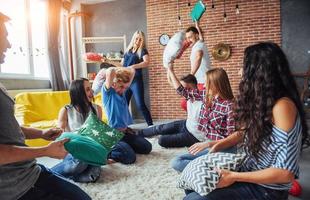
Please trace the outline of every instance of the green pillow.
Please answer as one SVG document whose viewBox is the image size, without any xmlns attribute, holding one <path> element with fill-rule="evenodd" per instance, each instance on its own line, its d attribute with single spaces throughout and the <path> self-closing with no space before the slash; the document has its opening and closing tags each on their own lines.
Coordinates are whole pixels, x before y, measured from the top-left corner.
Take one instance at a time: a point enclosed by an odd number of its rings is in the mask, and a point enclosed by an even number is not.
<svg viewBox="0 0 310 200">
<path fill-rule="evenodd" d="M 96 115 L 91 112 L 88 117 L 84 123 L 78 131 L 78 134 L 85 136 L 91 137 L 92 138 L 99 143 L 104 146 L 107 150 L 111 151 L 114 145 L 119 142 L 124 135 L 123 133 L 113 128 L 112 128 L 100 120 Z"/>
<path fill-rule="evenodd" d="M 205 12 L 206 8 L 206 7 L 201 0 L 199 0 L 195 5 L 190 14 L 190 18 L 191 17 L 193 21 L 199 21 L 199 20 L 204 12 Z"/>
<path fill-rule="evenodd" d="M 66 138 L 68 138 L 71 140 L 64 144 L 65 149 L 75 158 L 92 165 L 99 166 L 106 164 L 107 156 L 109 152 L 109 151 L 100 144 L 93 139 L 89 137 L 79 135 L 75 133 L 68 132 L 64 132 L 61 136 L 56 139 L 56 141 Z"/>
</svg>

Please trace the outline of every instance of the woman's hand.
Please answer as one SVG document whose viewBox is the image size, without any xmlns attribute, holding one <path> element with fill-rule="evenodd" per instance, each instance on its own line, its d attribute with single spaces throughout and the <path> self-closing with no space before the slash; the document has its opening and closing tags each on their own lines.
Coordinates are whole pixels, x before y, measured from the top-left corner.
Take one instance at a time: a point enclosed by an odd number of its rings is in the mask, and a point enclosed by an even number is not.
<svg viewBox="0 0 310 200">
<path fill-rule="evenodd" d="M 211 141 L 213 142 L 211 146 L 210 144 L 210 148 L 209 153 L 214 153 L 220 151 L 221 149 L 219 141 Z"/>
<path fill-rule="evenodd" d="M 200 152 L 207 148 L 211 148 L 211 149 L 215 146 L 218 141 L 211 141 L 209 142 L 202 142 L 196 143 L 190 147 L 189 148 L 189 153 L 190 153 L 194 155 L 195 155 Z"/>
<path fill-rule="evenodd" d="M 189 149 L 188 149 L 190 154 L 196 155 L 198 153 L 209 147 L 209 143 L 203 142 L 199 142 L 197 143 L 196 143 L 189 147 Z"/>
<path fill-rule="evenodd" d="M 234 182 L 235 184 L 235 177 L 237 173 L 238 172 L 234 172 L 222 169 L 217 169 L 216 171 L 218 172 L 219 176 L 219 181 L 217 185 L 217 188 L 222 188 L 227 187 L 233 184 Z"/>
<path fill-rule="evenodd" d="M 131 66 L 127 66 L 127 69 L 135 69 L 135 65 L 129 65 Z"/>
<path fill-rule="evenodd" d="M 56 138 L 62 134 L 63 130 L 59 128 L 50 128 L 52 129 L 44 130 L 42 132 L 42 136 L 41 136 L 43 139 L 52 141 L 56 139 Z"/>
</svg>

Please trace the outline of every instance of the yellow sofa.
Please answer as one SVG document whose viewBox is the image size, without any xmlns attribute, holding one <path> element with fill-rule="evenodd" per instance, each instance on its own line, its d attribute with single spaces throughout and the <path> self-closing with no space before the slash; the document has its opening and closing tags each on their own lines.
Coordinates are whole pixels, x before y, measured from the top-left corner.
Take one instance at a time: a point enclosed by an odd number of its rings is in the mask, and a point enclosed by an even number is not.
<svg viewBox="0 0 310 200">
<path fill-rule="evenodd" d="M 20 125 L 28 127 L 32 127 L 42 129 L 46 129 L 58 126 L 57 125 L 57 121 L 59 110 L 65 105 L 70 103 L 69 91 L 58 91 L 52 92 L 28 92 L 17 94 L 15 97 L 15 115 Z M 47 144 L 50 142 L 42 139 L 35 139 L 33 140 L 26 140 L 26 144 L 30 146 L 42 146 Z M 101 99 L 101 93 L 95 97 L 95 103 L 102 106 Z M 104 112 L 103 113 L 102 120 L 107 122 L 107 118 Z"/>
</svg>

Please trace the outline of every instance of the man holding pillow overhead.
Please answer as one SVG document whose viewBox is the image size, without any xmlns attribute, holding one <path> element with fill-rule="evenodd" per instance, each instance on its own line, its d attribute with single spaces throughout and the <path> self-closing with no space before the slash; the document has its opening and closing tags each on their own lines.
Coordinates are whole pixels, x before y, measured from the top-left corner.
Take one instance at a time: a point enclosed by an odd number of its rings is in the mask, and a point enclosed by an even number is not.
<svg viewBox="0 0 310 200">
<path fill-rule="evenodd" d="M 186 39 L 191 43 L 190 47 L 192 48 L 190 58 L 191 65 L 191 69 L 190 73 L 194 75 L 195 75 L 196 78 L 198 83 L 198 89 L 202 90 L 205 82 L 205 74 L 211 67 L 210 60 L 207 47 L 204 42 L 204 40 L 200 29 L 198 25 L 198 22 L 196 20 L 195 24 L 196 28 L 192 26 L 186 29 Z"/>
<path fill-rule="evenodd" d="M 207 47 L 204 42 L 204 40 L 199 26 L 197 20 L 195 23 L 195 27 L 192 26 L 187 28 L 185 32 L 186 32 L 186 40 L 190 43 L 190 47 L 192 48 L 190 56 L 191 69 L 190 74 L 194 75 L 197 79 L 198 85 L 197 85 L 199 90 L 203 90 L 205 86 L 204 87 L 205 81 L 205 74 L 210 68 L 211 70 L 211 65 Z M 185 99 L 182 99 L 181 103 L 181 107 L 185 110 L 187 110 L 187 104 Z"/>
</svg>

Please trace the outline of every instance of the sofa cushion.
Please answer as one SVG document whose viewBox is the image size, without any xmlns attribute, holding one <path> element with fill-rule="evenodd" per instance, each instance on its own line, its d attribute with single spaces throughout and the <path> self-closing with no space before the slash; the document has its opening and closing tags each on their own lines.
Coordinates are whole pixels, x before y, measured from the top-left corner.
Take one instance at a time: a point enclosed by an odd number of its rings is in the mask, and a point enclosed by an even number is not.
<svg viewBox="0 0 310 200">
<path fill-rule="evenodd" d="M 15 96 L 15 116 L 20 125 L 28 127 L 32 127 L 42 129 L 46 129 L 58 126 L 57 125 L 57 122 L 59 110 L 64 106 L 70 103 L 69 91 L 46 91 L 44 92 L 26 92 L 20 93 Z M 30 146 L 43 146 L 51 142 L 41 139 L 36 139 L 34 140 L 26 140 L 26 144 Z M 95 103 L 102 106 L 101 93 L 94 97 Z M 105 112 L 102 112 L 102 120 L 107 122 L 107 118 Z"/>
<path fill-rule="evenodd" d="M 27 92 L 16 95 L 15 100 L 16 105 L 15 106 L 15 114 L 19 121 L 22 125 L 29 126 L 33 123 L 41 121 L 50 120 L 54 120 L 58 118 L 58 114 L 60 109 L 66 104 L 70 103 L 70 99 L 68 91 L 58 91 L 56 92 Z"/>
<path fill-rule="evenodd" d="M 41 129 L 47 129 L 53 127 L 57 127 L 58 121 L 59 120 L 55 119 L 53 120 L 44 120 L 35 122 L 30 124 L 29 127 Z"/>
<path fill-rule="evenodd" d="M 50 128 L 56 126 L 57 124 L 50 122 L 46 122 L 49 121 L 57 120 L 59 111 L 62 107 L 70 103 L 69 91 L 51 91 L 49 92 L 30 92 L 20 93 L 15 96 L 15 115 L 19 123 L 24 126 L 35 127 L 43 127 Z M 94 102 L 102 107 L 101 93 L 94 97 Z M 102 120 L 107 122 L 107 118 L 105 112 L 102 112 Z M 40 121 L 46 124 L 39 125 Z M 48 126 L 48 123 L 51 123 L 50 126 Z"/>
</svg>

